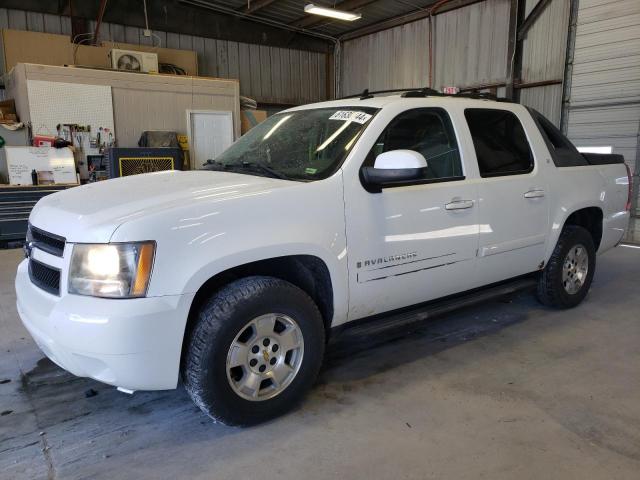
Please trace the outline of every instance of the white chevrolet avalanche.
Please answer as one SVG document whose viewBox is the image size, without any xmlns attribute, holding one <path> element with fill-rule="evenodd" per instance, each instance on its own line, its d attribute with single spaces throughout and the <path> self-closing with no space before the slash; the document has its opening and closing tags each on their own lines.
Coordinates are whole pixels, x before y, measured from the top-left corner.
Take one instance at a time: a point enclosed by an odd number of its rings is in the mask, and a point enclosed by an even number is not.
<svg viewBox="0 0 640 480">
<path fill-rule="evenodd" d="M 105 181 L 63 191 L 41 199 L 32 212 L 25 250 L 27 257 L 19 266 L 15 283 L 19 316 L 45 355 L 67 371 L 130 391 L 176 389 L 180 378 L 195 403 L 212 418 L 230 425 L 251 425 L 279 415 L 290 409 L 312 386 L 322 364 L 325 346 L 332 332 L 368 322 L 402 322 L 446 298 L 448 302 L 523 278 L 537 281 L 537 297 L 547 306 L 566 308 L 578 305 L 589 291 L 597 256 L 620 243 L 628 223 L 630 203 L 629 173 L 619 155 L 583 155 L 543 116 L 518 104 L 461 96 L 445 96 L 426 89 L 385 96 L 362 96 L 293 108 L 266 119 L 201 170 L 160 172 Z"/>
</svg>

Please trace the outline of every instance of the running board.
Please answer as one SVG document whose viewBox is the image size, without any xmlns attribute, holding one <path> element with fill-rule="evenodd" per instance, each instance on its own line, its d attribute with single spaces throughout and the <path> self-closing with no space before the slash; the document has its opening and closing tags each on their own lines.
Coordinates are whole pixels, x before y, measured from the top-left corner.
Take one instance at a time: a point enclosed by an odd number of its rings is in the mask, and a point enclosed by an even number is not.
<svg viewBox="0 0 640 480">
<path fill-rule="evenodd" d="M 373 337 L 385 335 L 401 335 L 409 333 L 422 323 L 451 312 L 499 298 L 511 295 L 520 291 L 534 289 L 538 281 L 534 278 L 528 277 L 479 289 L 423 304 L 409 310 L 398 311 L 358 320 L 335 328 L 332 332 L 330 343 L 340 344 L 365 337 Z"/>
</svg>

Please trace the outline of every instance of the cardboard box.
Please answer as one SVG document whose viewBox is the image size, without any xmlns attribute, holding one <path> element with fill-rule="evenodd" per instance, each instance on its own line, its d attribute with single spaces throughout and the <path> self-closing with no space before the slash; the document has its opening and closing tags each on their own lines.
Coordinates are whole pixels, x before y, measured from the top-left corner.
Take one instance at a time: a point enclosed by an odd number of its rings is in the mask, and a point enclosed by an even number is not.
<svg viewBox="0 0 640 480">
<path fill-rule="evenodd" d="M 68 36 L 37 32 L 7 29 L 2 29 L 2 43 L 4 64 L 5 64 L 4 72 L 8 72 L 18 63 L 36 63 L 48 65 L 63 65 L 73 63 L 73 47 Z"/>
<path fill-rule="evenodd" d="M 4 71 L 9 72 L 17 63 L 29 63 L 58 66 L 69 65 L 76 65 L 103 68 L 111 68 L 109 53 L 112 48 L 150 52 L 158 54 L 158 62 L 163 63 L 172 63 L 183 69 L 189 75 L 197 75 L 197 52 L 190 50 L 182 50 L 104 41 L 98 46 L 72 44 L 68 35 L 61 35 L 38 32 L 7 29 L 3 29 L 0 44 L 5 66 Z"/>
<path fill-rule="evenodd" d="M 251 128 L 267 119 L 267 112 L 260 110 L 242 110 L 241 113 L 241 134 L 244 134 L 251 129 Z"/>
</svg>

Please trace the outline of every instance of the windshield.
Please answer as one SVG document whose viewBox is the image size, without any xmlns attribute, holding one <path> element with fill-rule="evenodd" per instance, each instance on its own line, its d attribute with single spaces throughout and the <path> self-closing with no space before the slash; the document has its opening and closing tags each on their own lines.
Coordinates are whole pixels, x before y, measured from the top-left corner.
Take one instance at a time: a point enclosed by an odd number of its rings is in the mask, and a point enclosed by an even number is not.
<svg viewBox="0 0 640 480">
<path fill-rule="evenodd" d="M 276 114 L 253 128 L 214 160 L 208 160 L 205 169 L 214 170 L 235 171 L 286 179 L 311 181 L 326 178 L 332 174 L 339 168 L 358 137 L 364 129 L 378 109 L 367 107 L 355 108 L 344 107 L 312 109 Z"/>
</svg>

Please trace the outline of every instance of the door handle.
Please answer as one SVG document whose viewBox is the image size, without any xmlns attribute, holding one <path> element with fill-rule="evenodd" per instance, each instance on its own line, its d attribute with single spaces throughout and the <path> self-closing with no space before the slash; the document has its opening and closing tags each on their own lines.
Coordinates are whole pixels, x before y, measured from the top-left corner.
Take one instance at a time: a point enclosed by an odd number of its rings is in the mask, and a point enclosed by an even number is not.
<svg viewBox="0 0 640 480">
<path fill-rule="evenodd" d="M 451 202 L 446 204 L 445 207 L 446 210 L 456 210 L 467 209 L 472 208 L 474 204 L 474 200 L 452 200 Z"/>
<path fill-rule="evenodd" d="M 526 192 L 524 195 L 525 198 L 540 198 L 545 196 L 545 194 L 544 190 L 534 189 Z"/>
</svg>

